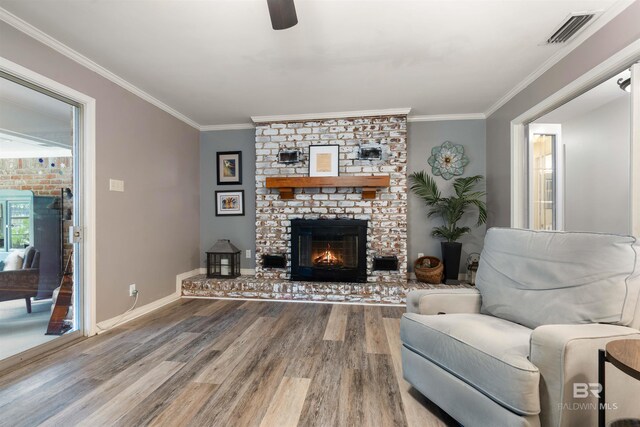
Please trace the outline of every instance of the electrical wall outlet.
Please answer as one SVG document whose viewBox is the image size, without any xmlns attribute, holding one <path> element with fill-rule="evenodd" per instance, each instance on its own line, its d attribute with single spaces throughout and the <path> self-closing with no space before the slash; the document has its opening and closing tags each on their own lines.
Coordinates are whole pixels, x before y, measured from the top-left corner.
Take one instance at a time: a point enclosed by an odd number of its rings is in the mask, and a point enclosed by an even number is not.
<svg viewBox="0 0 640 427">
<path fill-rule="evenodd" d="M 130 284 L 129 287 L 129 296 L 135 296 L 137 292 L 136 285 L 137 284 Z"/>
<path fill-rule="evenodd" d="M 424 256 L 424 253 L 418 253 L 418 258 L 420 258 Z"/>
<path fill-rule="evenodd" d="M 252 255 L 251 256 L 252 252 L 249 248 L 249 250 L 245 250 L 245 257 L 248 259 L 250 259 Z"/>
</svg>

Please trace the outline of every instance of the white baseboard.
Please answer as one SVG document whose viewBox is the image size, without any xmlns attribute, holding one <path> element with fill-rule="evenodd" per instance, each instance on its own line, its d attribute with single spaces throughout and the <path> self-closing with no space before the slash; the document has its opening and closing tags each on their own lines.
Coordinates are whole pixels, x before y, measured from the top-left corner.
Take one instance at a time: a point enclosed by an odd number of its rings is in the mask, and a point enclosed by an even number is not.
<svg viewBox="0 0 640 427">
<path fill-rule="evenodd" d="M 175 292 L 174 293 L 145 305 L 137 308 L 131 311 L 104 321 L 97 323 L 97 335 L 105 332 L 117 325 L 119 326 L 137 318 L 147 314 L 173 302 L 178 301 L 181 296 L 179 293 Z"/>
<path fill-rule="evenodd" d="M 181 283 L 183 279 L 199 274 L 201 269 L 200 268 L 179 274 L 176 277 L 176 291 L 172 294 L 123 314 L 101 322 L 97 323 L 97 333 L 99 334 L 107 331 L 116 325 L 121 325 L 141 316 L 142 316 L 180 299 L 182 291 Z"/>
<path fill-rule="evenodd" d="M 182 295 L 182 281 L 187 278 L 196 275 L 206 273 L 206 268 L 199 268 L 176 275 L 176 291 L 170 295 L 135 309 L 131 311 L 104 321 L 97 323 L 96 333 L 100 334 L 105 332 L 117 325 L 121 325 L 139 317 L 147 314 L 180 299 Z M 255 269 L 241 269 L 241 275 L 255 275 Z"/>
</svg>

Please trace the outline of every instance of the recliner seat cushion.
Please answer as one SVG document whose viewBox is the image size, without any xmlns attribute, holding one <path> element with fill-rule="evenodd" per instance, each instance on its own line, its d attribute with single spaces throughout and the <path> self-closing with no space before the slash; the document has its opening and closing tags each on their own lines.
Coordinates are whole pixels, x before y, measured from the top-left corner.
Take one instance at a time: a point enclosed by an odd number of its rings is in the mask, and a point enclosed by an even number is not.
<svg viewBox="0 0 640 427">
<path fill-rule="evenodd" d="M 480 314 L 423 315 L 412 313 L 406 313 L 401 320 L 401 339 L 405 347 L 419 354 L 467 383 L 504 407 L 520 415 L 534 415 L 540 413 L 539 386 L 539 370 L 528 359 L 531 330 L 523 326 L 501 319 Z"/>
<path fill-rule="evenodd" d="M 570 232 L 550 232 L 512 229 L 492 228 L 487 232 L 476 279 L 476 285 L 482 296 L 481 312 L 519 323 L 533 329 L 546 324 L 610 323 L 628 325 L 633 319 L 640 290 L 640 279 L 637 265 L 639 248 L 634 237 L 606 234 Z"/>
</svg>

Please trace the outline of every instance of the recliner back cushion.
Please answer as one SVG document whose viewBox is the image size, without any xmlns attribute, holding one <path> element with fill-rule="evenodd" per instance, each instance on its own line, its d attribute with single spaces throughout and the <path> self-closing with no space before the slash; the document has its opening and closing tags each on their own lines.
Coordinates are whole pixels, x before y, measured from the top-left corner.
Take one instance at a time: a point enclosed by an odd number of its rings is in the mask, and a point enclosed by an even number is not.
<svg viewBox="0 0 640 427">
<path fill-rule="evenodd" d="M 25 269 L 32 268 L 32 264 L 36 251 L 36 250 L 33 246 L 29 246 L 25 248 L 23 258 L 23 262 L 22 269 Z"/>
<path fill-rule="evenodd" d="M 518 323 L 531 328 L 546 324 L 608 323 L 627 325 L 632 322 L 640 289 L 640 280 L 637 270 L 639 251 L 635 238 L 629 236 L 589 233 L 551 232 L 498 228 L 492 228 L 487 233 L 476 279 L 476 285 L 482 296 L 481 312 Z"/>
</svg>

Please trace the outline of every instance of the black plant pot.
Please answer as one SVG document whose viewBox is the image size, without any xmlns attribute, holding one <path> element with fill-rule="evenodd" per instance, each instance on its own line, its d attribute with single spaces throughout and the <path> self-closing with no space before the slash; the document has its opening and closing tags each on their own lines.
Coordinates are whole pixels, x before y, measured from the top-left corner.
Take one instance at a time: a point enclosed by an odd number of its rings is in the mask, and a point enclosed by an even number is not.
<svg viewBox="0 0 640 427">
<path fill-rule="evenodd" d="M 441 242 L 441 248 L 446 280 L 458 280 L 462 244 L 458 242 Z"/>
</svg>

